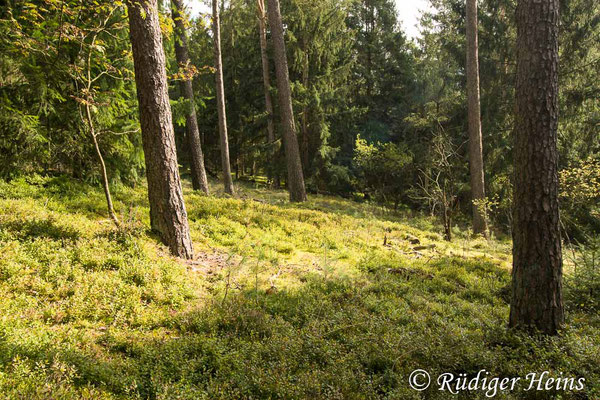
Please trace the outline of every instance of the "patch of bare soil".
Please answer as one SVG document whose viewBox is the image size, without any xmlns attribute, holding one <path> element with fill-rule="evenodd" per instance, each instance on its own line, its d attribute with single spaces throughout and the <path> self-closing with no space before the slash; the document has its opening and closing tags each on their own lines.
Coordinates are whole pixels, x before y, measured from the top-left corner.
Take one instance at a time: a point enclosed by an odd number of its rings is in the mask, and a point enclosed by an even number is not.
<svg viewBox="0 0 600 400">
<path fill-rule="evenodd" d="M 215 250 L 211 252 L 200 252 L 196 253 L 193 260 L 186 260 L 185 262 L 192 272 L 208 276 L 216 274 L 228 266 L 236 265 L 240 262 L 240 258 Z"/>
</svg>

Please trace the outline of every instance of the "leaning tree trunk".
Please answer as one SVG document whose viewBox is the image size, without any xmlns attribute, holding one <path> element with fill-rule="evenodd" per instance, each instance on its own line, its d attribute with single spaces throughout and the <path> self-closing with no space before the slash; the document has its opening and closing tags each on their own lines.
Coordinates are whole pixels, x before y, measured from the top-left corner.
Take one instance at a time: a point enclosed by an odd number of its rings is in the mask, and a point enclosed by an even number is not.
<svg viewBox="0 0 600 400">
<path fill-rule="evenodd" d="M 283 27 L 280 10 L 279 0 L 268 0 L 268 16 L 272 34 L 277 82 L 279 103 L 283 129 L 283 137 L 287 167 L 288 178 L 287 185 L 290 195 L 290 200 L 294 202 L 302 202 L 307 200 L 297 138 L 293 111 L 288 67 L 284 37 Z"/>
<path fill-rule="evenodd" d="M 184 76 L 180 78 L 180 86 L 182 93 L 188 104 L 188 109 L 186 115 L 186 126 L 189 150 L 191 157 L 191 163 L 192 181 L 194 190 L 202 190 L 205 194 L 209 194 L 209 189 L 207 177 L 204 164 L 204 160 L 197 120 L 192 82 L 193 77 Z M 188 41 L 185 29 L 185 19 L 183 4 L 182 0 L 172 0 L 172 16 L 175 26 L 175 52 L 178 63 L 180 67 L 185 68 L 189 66 L 190 60 L 188 50 Z"/>
<path fill-rule="evenodd" d="M 480 104 L 480 86 L 478 52 L 478 33 L 477 0 L 467 0 L 466 17 L 467 61 L 467 79 L 468 113 L 469 151 L 469 157 L 472 205 L 473 221 L 473 233 L 487 235 L 488 228 L 484 209 L 482 204 L 476 203 L 485 199 L 484 174 L 482 147 L 482 136 Z"/>
<path fill-rule="evenodd" d="M 533 327 L 546 334 L 555 334 L 565 320 L 562 299 L 562 258 L 559 226 L 557 129 L 558 121 L 558 67 L 559 63 L 558 44 L 559 0 L 520 0 L 517 7 L 517 55 L 515 137 L 515 179 L 514 196 L 512 296 L 509 325 L 525 329 Z"/>
<path fill-rule="evenodd" d="M 91 43 L 88 50 L 86 65 L 86 86 L 85 117 L 89 131 L 93 141 L 95 150 L 99 160 L 103 186 L 109 215 L 116 227 L 120 227 L 120 222 L 115 212 L 112 200 L 106 166 L 98 141 L 98 132 L 96 132 L 91 106 L 93 102 L 92 87 L 93 83 L 92 74 L 92 53 L 96 44 L 96 40 L 98 36 L 98 32 L 95 32 L 92 36 Z M 110 16 L 105 19 L 103 26 L 105 26 Z"/>
<path fill-rule="evenodd" d="M 130 34 L 132 46 L 144 152 L 148 185 L 151 227 L 158 233 L 173 255 L 184 258 L 192 258 L 192 245 L 179 175 L 170 104 L 169 102 L 164 50 L 162 46 L 162 39 L 157 6 L 157 0 L 131 0 L 127 2 L 129 16 Z"/>
<path fill-rule="evenodd" d="M 91 112 L 90 107 L 90 103 L 88 102 L 85 107 L 86 111 L 86 118 L 88 123 L 88 127 L 90 131 L 94 145 L 94 147 L 100 163 L 100 168 L 102 176 L 103 188 L 105 195 L 109 215 L 116 227 L 120 227 L 120 222 L 115 212 L 110 191 L 108 176 L 105 162 L 101 151 L 99 146 Z"/>
<path fill-rule="evenodd" d="M 223 180 L 225 193 L 232 195 L 234 194 L 234 188 L 231 173 L 228 138 L 227 127 L 227 122 L 223 76 L 223 71 L 221 51 L 220 20 L 217 0 L 212 0 L 214 47 L 215 58 L 217 102 L 221 153 Z"/>
<path fill-rule="evenodd" d="M 270 94 L 271 87 L 269 67 L 269 62 L 267 50 L 266 19 L 264 0 L 257 0 L 258 10 L 259 30 L 263 78 L 265 102 L 268 120 L 267 128 L 270 160 L 271 164 L 268 166 L 267 171 L 269 180 L 275 188 L 279 188 L 279 176 L 275 167 L 276 154 L 275 145 L 275 134 L 273 116 L 273 107 L 271 93 Z"/>
</svg>

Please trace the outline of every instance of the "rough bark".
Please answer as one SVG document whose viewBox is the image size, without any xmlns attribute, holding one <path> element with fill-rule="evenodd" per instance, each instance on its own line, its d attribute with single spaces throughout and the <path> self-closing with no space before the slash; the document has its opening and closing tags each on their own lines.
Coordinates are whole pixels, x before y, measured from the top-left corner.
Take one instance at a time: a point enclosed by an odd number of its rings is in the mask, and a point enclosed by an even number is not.
<svg viewBox="0 0 600 400">
<path fill-rule="evenodd" d="M 488 228 L 484 210 L 479 206 L 476 205 L 476 201 L 485 199 L 484 171 L 482 149 L 482 136 L 480 102 L 480 86 L 478 52 L 478 31 L 477 0 L 466 0 L 466 28 L 467 50 L 467 80 L 468 114 L 469 152 L 470 178 L 471 185 L 472 209 L 473 219 L 472 217 L 473 231 L 476 234 L 482 234 L 487 237 Z"/>
<path fill-rule="evenodd" d="M 268 7 L 268 16 L 272 35 L 280 112 L 283 131 L 283 137 L 288 175 L 287 184 L 291 202 L 302 202 L 307 200 L 297 138 L 292 102 L 288 65 L 287 61 L 283 27 L 280 10 L 279 0 L 269 0 Z"/>
<path fill-rule="evenodd" d="M 148 186 L 151 227 L 168 247 L 173 255 L 183 258 L 193 258 L 192 245 L 179 174 L 171 111 L 169 102 L 164 50 L 162 44 L 162 34 L 160 29 L 157 5 L 157 0 L 132 0 L 127 2 L 137 90 L 140 114 L 140 120 Z"/>
<path fill-rule="evenodd" d="M 555 334 L 565 320 L 562 298 L 562 253 L 559 226 L 557 152 L 558 98 L 558 42 L 559 0 L 520 0 L 517 7 L 517 58 L 515 136 L 515 175 L 513 224 L 513 282 L 509 326 L 524 329 L 535 328 L 544 333 Z"/>
<path fill-rule="evenodd" d="M 270 68 L 267 50 L 267 41 L 266 28 L 267 20 L 264 0 L 257 0 L 261 55 L 264 91 L 265 103 L 268 121 L 267 122 L 267 137 L 272 165 L 270 165 L 267 171 L 269 182 L 272 182 L 274 187 L 279 187 L 279 180 L 278 175 L 273 165 L 276 159 L 275 140 L 275 131 L 273 117 L 273 106 L 271 94 Z"/>
<path fill-rule="evenodd" d="M 192 77 L 182 77 L 180 84 L 180 88 L 183 96 L 188 103 L 189 108 L 186 117 L 186 130 L 191 163 L 192 182 L 194 190 L 200 190 L 209 195 L 209 189 L 201 143 L 196 113 L 192 81 Z M 190 61 L 188 50 L 188 40 L 185 28 L 185 19 L 183 4 L 183 0 L 172 0 L 172 16 L 175 27 L 174 31 L 175 37 L 175 52 L 177 61 L 180 66 L 185 68 L 189 65 Z"/>
<path fill-rule="evenodd" d="M 220 20 L 218 4 L 217 0 L 212 0 L 213 26 L 213 32 L 215 60 L 215 76 L 217 96 L 217 103 L 219 126 L 220 142 L 223 180 L 225 193 L 232 195 L 234 194 L 234 188 L 231 173 L 228 136 L 227 127 L 227 122 L 223 76 L 223 71 L 221 49 Z"/>
</svg>

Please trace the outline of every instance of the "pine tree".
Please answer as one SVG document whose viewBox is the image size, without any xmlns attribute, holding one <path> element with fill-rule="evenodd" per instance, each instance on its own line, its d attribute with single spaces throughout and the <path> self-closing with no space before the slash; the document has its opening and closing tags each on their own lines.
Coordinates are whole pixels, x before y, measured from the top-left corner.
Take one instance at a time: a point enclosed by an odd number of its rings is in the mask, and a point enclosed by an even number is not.
<svg viewBox="0 0 600 400">
<path fill-rule="evenodd" d="M 186 76 L 185 71 L 180 78 L 180 85 L 181 91 L 187 103 L 186 118 L 186 126 L 189 152 L 191 156 L 191 165 L 192 181 L 194 190 L 200 190 L 209 195 L 209 189 L 207 177 L 204 164 L 204 159 L 198 126 L 192 82 L 193 76 Z M 188 40 L 185 28 L 185 16 L 182 0 L 172 0 L 172 17 L 175 27 L 174 31 L 175 35 L 175 54 L 180 68 L 184 70 L 190 66 L 190 61 L 188 49 Z"/>
<path fill-rule="evenodd" d="M 273 44 L 280 111 L 283 129 L 283 137 L 287 167 L 288 178 L 287 184 L 291 202 L 303 202 L 307 200 L 297 138 L 291 94 L 288 65 L 287 60 L 282 19 L 280 9 L 279 0 L 269 0 L 268 9 L 269 22 L 271 27 Z"/>
<path fill-rule="evenodd" d="M 477 0 L 467 0 L 466 9 L 467 69 L 468 122 L 469 140 L 469 157 L 472 205 L 473 231 L 476 234 L 482 234 L 487 236 L 487 223 L 484 211 L 480 202 L 485 199 L 485 187 L 482 145 L 482 133 L 481 122 L 479 76 L 478 43 L 478 31 Z"/>
<path fill-rule="evenodd" d="M 562 298 L 562 254 L 559 224 L 557 131 L 558 123 L 558 68 L 559 0 L 520 0 L 517 7 L 517 57 L 515 135 L 515 170 L 514 203 L 512 296 L 509 326 L 525 329 L 534 328 L 548 334 L 556 334 L 565 319 Z"/>
<path fill-rule="evenodd" d="M 214 45 L 215 75 L 217 98 L 217 105 L 219 125 L 221 156 L 223 180 L 225 193 L 232 195 L 234 194 L 234 188 L 232 179 L 229 152 L 229 144 L 227 128 L 227 119 L 223 78 L 223 68 L 221 50 L 221 44 L 220 21 L 219 8 L 217 0 L 212 0 L 213 34 Z"/>
<path fill-rule="evenodd" d="M 165 56 L 162 44 L 162 35 L 159 21 L 157 0 L 127 1 L 130 30 L 130 35 L 133 53 L 142 136 L 146 167 L 151 226 L 159 235 L 175 256 L 190 259 L 193 255 L 187 215 L 184 203 L 178 167 L 171 111 L 168 93 Z"/>
</svg>

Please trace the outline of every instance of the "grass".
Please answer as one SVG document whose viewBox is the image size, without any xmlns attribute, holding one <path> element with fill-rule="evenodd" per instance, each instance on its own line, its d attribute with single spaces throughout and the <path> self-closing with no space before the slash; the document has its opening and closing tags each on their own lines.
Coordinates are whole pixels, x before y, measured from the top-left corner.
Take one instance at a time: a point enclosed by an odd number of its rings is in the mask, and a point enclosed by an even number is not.
<svg viewBox="0 0 600 400">
<path fill-rule="evenodd" d="M 62 178 L 29 177 L 0 185 L 0 399 L 415 399 L 486 398 L 482 391 L 452 396 L 433 387 L 421 393 L 411 390 L 407 381 L 412 370 L 422 367 L 435 376 L 443 372 L 476 374 L 482 368 L 497 376 L 515 377 L 543 371 L 586 378 L 584 392 L 500 392 L 495 399 L 595 399 L 600 397 L 600 319 L 596 313 L 569 306 L 568 324 L 556 339 L 514 333 L 506 328 L 510 287 L 510 241 L 470 240 L 468 233 L 457 230 L 455 242 L 445 243 L 434 220 L 421 216 L 386 213 L 378 207 L 325 196 L 312 196 L 307 204 L 289 204 L 285 193 L 247 185 L 239 188 L 240 199 L 226 198 L 214 184 L 215 196 L 207 197 L 184 190 L 197 259 L 189 262 L 174 259 L 149 231 L 145 187 L 115 189 L 115 203 L 126 225 L 117 231 L 106 216 L 101 190 Z"/>
</svg>

